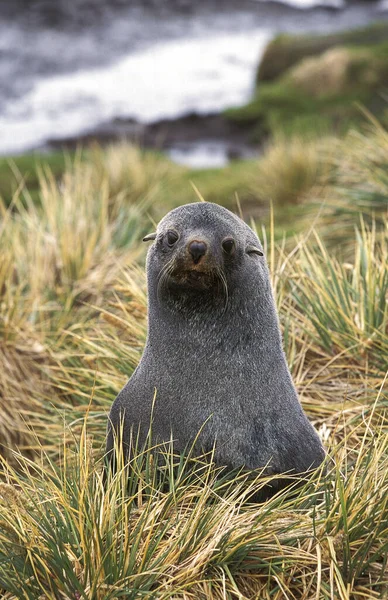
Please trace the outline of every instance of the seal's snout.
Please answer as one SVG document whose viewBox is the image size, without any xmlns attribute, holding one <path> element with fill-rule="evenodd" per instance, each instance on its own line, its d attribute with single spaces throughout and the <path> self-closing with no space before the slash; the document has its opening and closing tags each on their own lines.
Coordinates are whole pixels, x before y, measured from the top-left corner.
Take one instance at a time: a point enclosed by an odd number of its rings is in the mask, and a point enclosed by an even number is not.
<svg viewBox="0 0 388 600">
<path fill-rule="evenodd" d="M 205 255 L 207 250 L 207 246 L 205 242 L 196 240 L 194 240 L 189 244 L 188 248 L 189 252 L 192 257 L 194 264 L 198 264 L 203 256 Z"/>
</svg>

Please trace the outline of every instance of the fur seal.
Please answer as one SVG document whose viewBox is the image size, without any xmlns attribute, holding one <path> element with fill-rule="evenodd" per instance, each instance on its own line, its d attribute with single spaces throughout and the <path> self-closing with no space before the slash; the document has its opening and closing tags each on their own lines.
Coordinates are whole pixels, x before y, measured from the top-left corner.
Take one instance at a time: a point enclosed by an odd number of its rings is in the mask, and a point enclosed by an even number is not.
<svg viewBox="0 0 388 600">
<path fill-rule="evenodd" d="M 303 473 L 319 466 L 325 455 L 320 439 L 302 410 L 285 357 L 268 269 L 260 241 L 251 228 L 229 210 L 213 203 L 199 202 L 178 207 L 167 214 L 158 225 L 156 233 L 145 236 L 144 241 L 153 241 L 147 256 L 148 300 L 148 335 L 143 355 L 137 368 L 114 402 L 108 424 L 107 454 L 112 456 L 115 432 L 122 426 L 123 444 L 128 453 L 131 430 L 141 443 L 145 442 L 153 410 L 152 442 L 167 442 L 174 438 L 174 449 L 180 452 L 190 445 L 201 430 L 197 441 L 202 451 L 210 451 L 215 444 L 215 463 L 231 468 L 245 467 L 250 470 L 266 467 L 268 473 Z"/>
</svg>

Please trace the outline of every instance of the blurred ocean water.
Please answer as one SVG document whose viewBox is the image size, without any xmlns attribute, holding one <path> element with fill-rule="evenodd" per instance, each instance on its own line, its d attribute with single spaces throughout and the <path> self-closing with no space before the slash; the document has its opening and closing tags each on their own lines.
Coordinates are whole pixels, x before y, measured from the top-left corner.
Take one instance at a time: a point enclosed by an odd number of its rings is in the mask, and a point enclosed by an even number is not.
<svg viewBox="0 0 388 600">
<path fill-rule="evenodd" d="M 290 6 L 258 0 L 191 2 L 187 0 L 134 1 L 124 0 L 2 0 L 0 8 L 0 154 L 6 155 L 44 146 L 48 140 L 59 140 L 77 136 L 116 119 L 133 119 L 142 123 L 150 123 L 191 113 L 208 114 L 245 102 L 250 96 L 258 63 L 268 40 L 279 31 L 331 31 L 365 24 L 380 16 L 378 4 L 373 2 L 353 2 L 345 6 L 341 0 L 289 0 Z M 328 9 L 329 4 L 341 10 Z"/>
<path fill-rule="evenodd" d="M 96 125 L 118 118 L 127 118 L 147 123 L 176 117 L 193 112 L 207 114 L 245 102 L 252 90 L 252 74 L 270 36 L 268 32 L 259 29 L 244 33 L 216 34 L 211 37 L 197 37 L 156 43 L 144 50 L 138 50 L 110 65 L 79 70 L 75 72 L 37 79 L 31 90 L 5 106 L 3 114 L 0 118 L 0 152 L 13 153 L 42 144 L 48 139 L 63 138 L 93 129 Z"/>
</svg>

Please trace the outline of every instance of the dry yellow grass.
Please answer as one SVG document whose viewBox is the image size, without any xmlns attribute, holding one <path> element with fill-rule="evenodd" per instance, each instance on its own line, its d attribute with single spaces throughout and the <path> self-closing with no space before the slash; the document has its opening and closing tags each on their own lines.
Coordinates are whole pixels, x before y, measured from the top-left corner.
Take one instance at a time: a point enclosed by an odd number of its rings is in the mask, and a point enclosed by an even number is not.
<svg viewBox="0 0 388 600">
<path fill-rule="evenodd" d="M 324 188 L 331 168 L 328 162 L 324 159 L 325 149 L 329 148 L 332 142 L 331 138 L 321 139 L 296 136 L 292 138 L 280 134 L 269 142 L 258 164 L 257 177 L 253 184 L 253 192 L 255 196 L 264 201 L 270 201 L 279 206 L 285 206 L 306 201 L 312 194 L 313 190 L 317 193 Z"/>
</svg>

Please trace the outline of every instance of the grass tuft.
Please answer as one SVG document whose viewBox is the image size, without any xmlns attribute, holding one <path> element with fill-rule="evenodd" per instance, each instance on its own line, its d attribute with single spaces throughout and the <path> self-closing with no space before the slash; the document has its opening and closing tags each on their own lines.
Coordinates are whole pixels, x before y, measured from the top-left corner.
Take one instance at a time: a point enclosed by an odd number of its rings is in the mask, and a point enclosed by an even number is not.
<svg viewBox="0 0 388 600">
<path fill-rule="evenodd" d="M 16 455 L 17 470 L 5 465 L 6 482 L 0 485 L 0 581 L 7 598 L 25 597 L 138 598 L 204 597 L 209 592 L 212 598 L 262 596 L 280 598 L 285 594 L 295 597 L 331 597 L 368 589 L 371 597 L 375 597 L 386 581 L 388 471 L 387 466 L 387 438 L 381 426 L 375 430 L 365 428 L 361 445 L 351 453 L 346 453 L 345 442 L 330 450 L 336 461 L 325 477 L 322 473 L 292 492 L 285 491 L 262 503 L 251 503 L 249 499 L 263 484 L 260 478 L 239 474 L 224 479 L 209 460 L 198 458 L 194 463 L 184 456 L 175 456 L 171 447 L 160 453 L 157 461 L 151 447 L 134 453 L 128 469 L 119 469 L 103 486 L 101 448 L 96 458 L 85 420 L 80 439 L 71 451 L 65 444 L 58 464 L 54 463 L 42 452 L 41 462 L 32 462 L 21 454 Z"/>
</svg>

